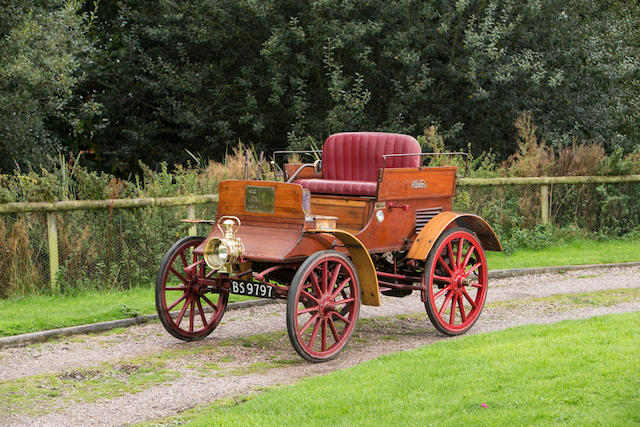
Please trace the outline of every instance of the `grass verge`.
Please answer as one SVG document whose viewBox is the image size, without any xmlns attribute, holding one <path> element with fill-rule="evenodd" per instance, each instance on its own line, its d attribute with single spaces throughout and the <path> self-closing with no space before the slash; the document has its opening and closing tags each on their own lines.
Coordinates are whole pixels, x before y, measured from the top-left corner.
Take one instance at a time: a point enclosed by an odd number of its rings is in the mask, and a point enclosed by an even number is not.
<svg viewBox="0 0 640 427">
<path fill-rule="evenodd" d="M 509 255 L 499 252 L 486 252 L 489 269 L 502 269 L 578 265 L 635 262 L 640 261 L 640 240 L 614 240 L 600 241 L 585 239 L 576 239 L 561 245 L 540 249 L 520 249 Z"/>
<path fill-rule="evenodd" d="M 37 331 L 125 318 L 156 313 L 153 288 L 140 287 L 124 291 L 95 291 L 69 296 L 37 296 L 0 300 L 0 336 L 8 336 Z M 490 269 L 498 269 L 623 262 L 640 261 L 639 240 L 622 240 L 600 241 L 579 239 L 563 245 L 536 250 L 526 249 L 516 251 L 509 256 L 496 252 L 487 252 L 487 260 Z M 248 298 L 232 295 L 230 301 L 240 301 Z"/>
<path fill-rule="evenodd" d="M 293 386 L 272 389 L 260 395 L 222 401 L 205 408 L 196 409 L 160 422 L 173 425 L 178 422 L 199 425 L 436 425 L 630 425 L 640 423 L 640 337 L 640 313 L 629 313 L 547 325 L 533 325 L 444 341 L 412 351 L 393 354 L 324 376 L 306 379 Z"/>
<path fill-rule="evenodd" d="M 122 291 L 94 291 L 72 295 L 63 295 L 31 296 L 4 300 L 0 300 L 0 336 L 8 336 L 31 332 L 134 317 L 156 313 L 154 288 L 138 287 Z M 232 295 L 229 300 L 231 302 L 249 299 L 242 296 Z"/>
</svg>

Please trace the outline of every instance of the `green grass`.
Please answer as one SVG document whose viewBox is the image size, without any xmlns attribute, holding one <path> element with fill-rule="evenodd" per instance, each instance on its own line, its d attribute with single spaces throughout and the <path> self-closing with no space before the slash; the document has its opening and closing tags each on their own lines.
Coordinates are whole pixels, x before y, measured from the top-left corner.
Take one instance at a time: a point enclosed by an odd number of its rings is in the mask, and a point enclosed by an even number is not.
<svg viewBox="0 0 640 427">
<path fill-rule="evenodd" d="M 191 425 L 340 425 L 590 425 L 631 425 L 640 423 L 640 322 L 640 312 L 546 325 L 534 325 L 443 341 L 412 351 L 393 354 L 324 376 L 306 379 L 292 386 L 272 389 L 259 395 L 221 401 L 207 407 L 192 410 L 163 421 L 169 424 L 185 422 Z"/>
<path fill-rule="evenodd" d="M 585 239 L 576 239 L 566 244 L 540 249 L 522 249 L 515 251 L 508 256 L 501 252 L 486 252 L 489 269 L 503 269 L 571 265 L 595 264 L 629 262 L 635 262 L 640 261 L 640 240 L 614 240 L 600 241 Z"/>
<path fill-rule="evenodd" d="M 4 336 L 49 329 L 126 318 L 155 312 L 155 302 L 153 289 L 140 287 L 124 291 L 103 292 L 95 291 L 75 295 L 45 296 L 33 296 L 4 300 L 0 300 L 0 335 Z"/>
<path fill-rule="evenodd" d="M 140 287 L 125 291 L 93 292 L 70 296 L 37 296 L 0 300 L 0 337 L 36 331 L 124 318 L 155 313 L 154 293 L 153 288 Z M 487 252 L 489 269 L 522 268 L 561 265 L 592 264 L 620 262 L 640 261 L 640 240 L 621 240 L 599 241 L 580 239 L 564 245 L 535 250 L 525 249 L 516 251 L 509 256 L 496 252 Z M 232 295 L 229 301 L 237 301 L 249 298 Z"/>
<path fill-rule="evenodd" d="M 75 295 L 43 296 L 31 296 L 4 300 L 0 300 L 0 336 L 7 336 L 37 331 L 127 318 L 156 313 L 154 288 L 138 287 L 123 291 L 93 291 Z M 230 302 L 248 299 L 242 296 L 231 295 Z"/>
</svg>

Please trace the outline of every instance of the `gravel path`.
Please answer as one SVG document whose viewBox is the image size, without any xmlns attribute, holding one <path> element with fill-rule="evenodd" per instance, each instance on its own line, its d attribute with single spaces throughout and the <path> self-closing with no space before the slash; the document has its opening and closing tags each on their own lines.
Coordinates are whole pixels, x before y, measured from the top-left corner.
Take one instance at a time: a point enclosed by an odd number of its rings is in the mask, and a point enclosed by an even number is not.
<svg viewBox="0 0 640 427">
<path fill-rule="evenodd" d="M 95 367 L 107 362 L 126 364 L 134 358 L 147 358 L 173 351 L 193 351 L 193 355 L 168 358 L 167 368 L 180 372 L 180 377 L 137 393 L 86 403 L 67 402 L 56 412 L 37 414 L 13 411 L 3 418 L 4 425 L 122 425 L 168 416 L 192 407 L 222 398 L 247 393 L 262 387 L 292 382 L 304 377 L 321 374 L 348 367 L 384 354 L 410 349 L 444 339 L 429 323 L 423 306 L 416 294 L 406 298 L 383 297 L 382 307 L 361 307 L 361 321 L 352 340 L 344 351 L 333 361 L 321 364 L 310 364 L 302 361 L 291 347 L 286 336 L 285 307 L 282 303 L 228 312 L 217 330 L 206 340 L 187 344 L 171 337 L 159 323 L 150 323 L 100 335 L 81 335 L 30 346 L 0 349 L 0 381 L 51 373 L 67 375 L 77 369 Z M 561 305 L 557 307 L 547 301 L 535 299 L 558 294 L 571 294 L 616 289 L 640 288 L 640 266 L 602 270 L 582 270 L 559 274 L 547 274 L 494 280 L 490 281 L 486 307 L 472 332 L 477 333 L 521 325 L 590 317 L 596 315 L 640 310 L 640 299 L 600 306 Z M 247 339 L 263 333 L 273 333 L 272 337 L 258 344 L 247 345 Z M 271 365 L 257 372 L 251 368 L 257 364 L 267 364 L 276 359 L 288 362 L 280 365 Z M 499 301 L 519 303 L 513 307 Z M 416 316 L 396 318 L 400 314 Z M 235 369 L 234 375 L 223 374 Z M 203 366 L 213 366 L 208 372 Z"/>
</svg>

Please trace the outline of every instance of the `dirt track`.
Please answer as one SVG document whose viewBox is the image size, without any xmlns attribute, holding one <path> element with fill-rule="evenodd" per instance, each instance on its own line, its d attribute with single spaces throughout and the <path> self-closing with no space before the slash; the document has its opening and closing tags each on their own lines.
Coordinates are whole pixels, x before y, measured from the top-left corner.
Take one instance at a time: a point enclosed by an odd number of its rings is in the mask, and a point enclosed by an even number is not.
<svg viewBox="0 0 640 427">
<path fill-rule="evenodd" d="M 94 336 L 76 336 L 34 346 L 0 349 L 0 384 L 25 384 L 21 388 L 40 387 L 33 376 L 44 374 L 50 378 L 67 380 L 49 396 L 18 400 L 3 404 L 5 398 L 0 387 L 0 412 L 4 412 L 3 425 L 121 425 L 165 417 L 195 406 L 222 398 L 247 394 L 262 387 L 291 382 L 304 377 L 342 369 L 384 354 L 419 347 L 445 338 L 431 326 L 418 295 L 405 298 L 385 298 L 381 307 L 362 307 L 361 320 L 349 345 L 335 360 L 320 365 L 303 362 L 291 347 L 286 335 L 285 306 L 277 304 L 227 312 L 219 328 L 207 339 L 193 343 L 183 343 L 166 334 L 158 322 Z M 603 270 L 584 270 L 561 274 L 526 276 L 490 281 L 486 307 L 472 333 L 478 333 L 531 323 L 546 323 L 610 313 L 640 310 L 640 272 L 640 266 Z M 96 383 L 121 380 L 150 366 L 170 372 L 168 376 L 147 384 L 135 393 L 112 392 L 109 396 L 88 400 L 74 393 L 74 380 L 81 390 L 91 379 Z M 603 298 L 577 297 L 572 294 L 606 291 Z M 557 294 L 570 294 L 570 298 L 560 296 L 545 298 Z M 105 374 L 105 362 L 112 373 Z"/>
</svg>

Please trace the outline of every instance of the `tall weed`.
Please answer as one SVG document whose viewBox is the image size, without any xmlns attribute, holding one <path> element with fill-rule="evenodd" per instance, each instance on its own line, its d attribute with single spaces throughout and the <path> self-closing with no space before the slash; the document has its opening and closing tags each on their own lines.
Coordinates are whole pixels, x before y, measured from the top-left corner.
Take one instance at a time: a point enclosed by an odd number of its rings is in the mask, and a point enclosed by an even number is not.
<svg viewBox="0 0 640 427">
<path fill-rule="evenodd" d="M 40 292 L 44 287 L 45 275 L 41 274 L 41 266 L 37 265 L 39 250 L 38 245 L 34 245 L 28 231 L 29 226 L 27 220 L 22 218 L 12 223 L 8 223 L 0 217 L 0 297 L 4 298 L 15 295 L 23 295 Z"/>
</svg>

